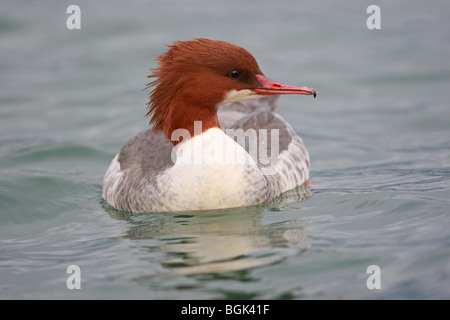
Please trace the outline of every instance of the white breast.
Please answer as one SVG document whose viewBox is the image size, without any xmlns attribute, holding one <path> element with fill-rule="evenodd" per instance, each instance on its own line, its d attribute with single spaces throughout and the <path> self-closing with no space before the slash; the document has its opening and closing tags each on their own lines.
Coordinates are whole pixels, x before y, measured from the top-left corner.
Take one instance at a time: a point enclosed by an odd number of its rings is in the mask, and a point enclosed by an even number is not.
<svg viewBox="0 0 450 320">
<path fill-rule="evenodd" d="M 246 151 L 219 128 L 212 128 L 199 135 L 177 145 L 174 150 L 175 165 L 158 177 L 158 185 L 172 186 L 166 190 L 172 199 L 169 210 L 182 210 L 188 207 L 195 210 L 246 206 L 266 201 L 266 182 L 256 163 Z"/>
</svg>

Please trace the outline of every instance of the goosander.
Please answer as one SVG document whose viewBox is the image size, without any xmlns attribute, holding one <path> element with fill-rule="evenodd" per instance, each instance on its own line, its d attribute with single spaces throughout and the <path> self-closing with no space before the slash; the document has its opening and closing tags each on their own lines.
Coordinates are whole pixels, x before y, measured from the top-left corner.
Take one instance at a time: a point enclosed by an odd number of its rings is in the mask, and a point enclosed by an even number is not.
<svg viewBox="0 0 450 320">
<path fill-rule="evenodd" d="M 159 65 L 148 78 L 155 78 L 146 88 L 153 88 L 149 96 L 147 116 L 151 116 L 150 122 L 153 126 L 130 139 L 113 159 L 103 179 L 102 196 L 105 202 L 117 209 L 136 213 L 151 212 L 204 210 L 247 206 L 265 203 L 285 192 L 307 182 L 309 178 L 309 155 L 301 139 L 284 119 L 275 112 L 275 94 L 299 94 L 317 96 L 313 88 L 291 86 L 270 80 L 261 71 L 255 59 L 247 50 L 226 42 L 200 38 L 194 40 L 173 42 L 165 53 L 157 57 Z"/>
</svg>

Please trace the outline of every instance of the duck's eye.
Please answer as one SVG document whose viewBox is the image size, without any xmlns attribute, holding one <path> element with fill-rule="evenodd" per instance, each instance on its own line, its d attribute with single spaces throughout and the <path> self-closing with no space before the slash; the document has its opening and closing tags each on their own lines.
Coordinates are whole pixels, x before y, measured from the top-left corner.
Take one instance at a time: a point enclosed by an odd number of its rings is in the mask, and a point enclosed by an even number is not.
<svg viewBox="0 0 450 320">
<path fill-rule="evenodd" d="M 241 72 L 237 71 L 238 70 L 234 70 L 230 72 L 229 72 L 228 76 L 233 79 L 239 79 L 241 76 Z"/>
</svg>

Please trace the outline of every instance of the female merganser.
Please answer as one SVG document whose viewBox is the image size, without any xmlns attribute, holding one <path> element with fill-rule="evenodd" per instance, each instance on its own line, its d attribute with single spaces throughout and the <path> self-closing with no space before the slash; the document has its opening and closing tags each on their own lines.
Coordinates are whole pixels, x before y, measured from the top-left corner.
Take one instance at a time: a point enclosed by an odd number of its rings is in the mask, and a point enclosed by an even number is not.
<svg viewBox="0 0 450 320">
<path fill-rule="evenodd" d="M 238 207 L 259 204 L 269 201 L 284 192 L 305 183 L 309 178 L 309 156 L 301 139 L 284 119 L 275 113 L 274 98 L 265 96 L 283 94 L 317 95 L 312 88 L 290 86 L 270 80 L 264 76 L 253 56 L 243 48 L 225 42 L 206 39 L 196 39 L 191 41 L 174 42 L 165 54 L 158 57 L 159 65 L 148 78 L 157 78 L 147 86 L 154 87 L 150 94 L 147 116 L 152 116 L 150 122 L 154 126 L 129 140 L 112 161 L 104 177 L 102 196 L 107 203 L 120 210 L 135 212 L 187 211 Z M 240 100 L 260 97 L 244 102 Z"/>
</svg>

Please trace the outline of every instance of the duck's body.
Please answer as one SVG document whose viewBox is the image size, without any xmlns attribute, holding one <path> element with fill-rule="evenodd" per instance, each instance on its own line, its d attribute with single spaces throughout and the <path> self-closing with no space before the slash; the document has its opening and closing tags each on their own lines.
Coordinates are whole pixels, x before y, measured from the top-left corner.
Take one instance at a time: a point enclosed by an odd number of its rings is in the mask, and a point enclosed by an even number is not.
<svg viewBox="0 0 450 320">
<path fill-rule="evenodd" d="M 182 57 L 184 51 L 179 48 L 188 43 L 187 52 L 199 44 L 206 45 L 212 55 L 211 48 L 223 46 L 231 50 L 239 48 L 222 42 L 202 39 L 196 41 L 176 43 L 165 56 L 160 57 L 161 65 L 154 76 L 159 77 L 152 85 L 156 85 L 149 105 L 155 127 L 145 131 L 128 141 L 113 160 L 105 175 L 102 195 L 106 202 L 118 209 L 133 212 L 187 211 L 247 206 L 264 203 L 286 191 L 304 183 L 309 179 L 309 157 L 303 142 L 286 121 L 277 114 L 273 96 L 236 102 L 238 100 L 276 93 L 316 94 L 312 89 L 286 86 L 266 79 L 248 56 L 243 57 L 238 54 L 223 69 L 239 70 L 247 79 L 244 85 L 232 87 L 235 82 L 223 84 L 220 92 L 213 96 L 202 87 L 197 98 L 192 97 L 193 93 L 184 90 L 181 78 L 187 76 L 195 84 L 200 75 L 211 79 L 210 72 L 222 68 L 212 63 L 192 75 L 187 67 L 183 70 L 185 59 L 181 59 L 179 72 L 186 72 L 164 82 L 164 72 L 171 72 L 166 66 L 176 64 L 173 60 L 176 53 Z M 175 86 L 175 90 L 171 94 L 169 89 Z"/>
</svg>

